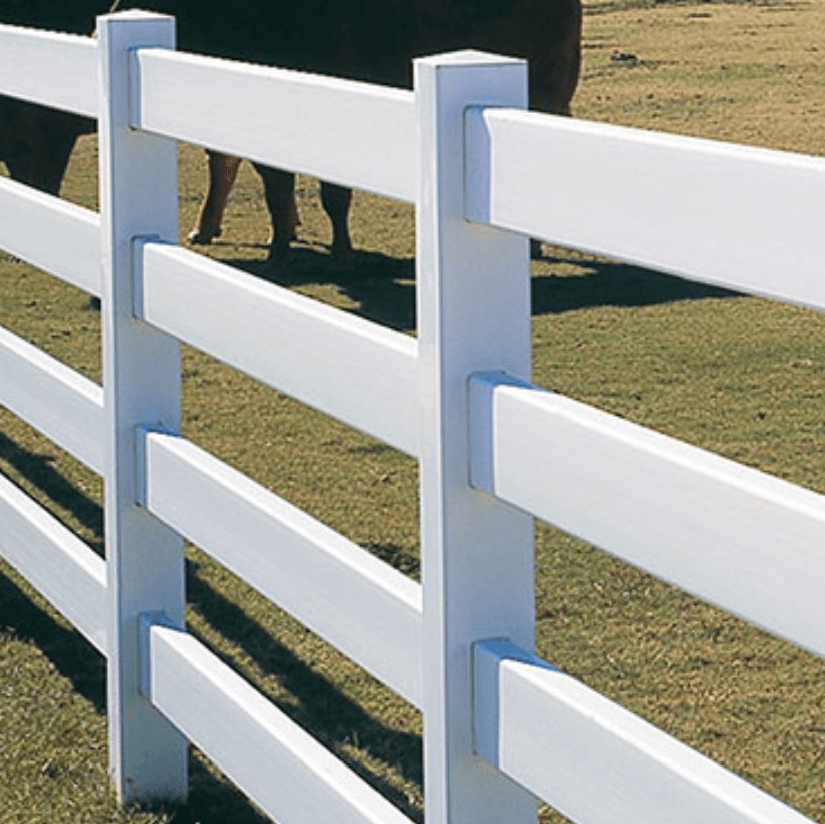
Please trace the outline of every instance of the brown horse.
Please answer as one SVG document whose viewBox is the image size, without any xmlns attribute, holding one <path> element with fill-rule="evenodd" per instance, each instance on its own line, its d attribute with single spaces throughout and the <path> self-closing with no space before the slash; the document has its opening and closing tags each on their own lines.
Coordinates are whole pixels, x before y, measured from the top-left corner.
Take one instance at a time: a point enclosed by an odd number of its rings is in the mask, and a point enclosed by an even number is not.
<svg viewBox="0 0 825 824">
<path fill-rule="evenodd" d="M 81 134 L 94 131 L 96 123 L 88 119 L 0 95 L 0 160 L 5 161 L 11 178 L 57 196 L 76 138 Z"/>
<path fill-rule="evenodd" d="M 580 62 L 581 0 L 389 0 L 305 0 L 301 3 L 236 0 L 229 16 L 204 15 L 201 0 L 117 0 L 116 7 L 136 6 L 175 15 L 178 19 L 179 42 L 181 49 L 403 87 L 409 86 L 412 60 L 418 56 L 468 48 L 528 59 L 531 108 L 566 115 L 578 80 Z M 93 130 L 93 122 L 0 96 L 0 159 L 5 161 L 12 177 L 56 194 L 77 135 Z M 284 256 L 297 226 L 293 173 L 255 165 L 262 177 L 272 223 L 271 260 Z M 95 0 L 76 0 L 58 4 L 60 19 L 50 23 L 51 5 L 0 0 L 0 21 L 73 31 L 90 31 Z M 194 242 L 208 242 L 219 233 L 222 215 L 240 160 L 212 152 L 209 158 L 210 188 L 197 225 L 189 237 Z M 351 190 L 322 182 L 322 201 L 333 225 L 333 254 L 346 255 L 352 248 L 347 222 Z"/>
<path fill-rule="evenodd" d="M 530 106 L 541 111 L 567 115 L 578 80 L 580 63 L 581 12 L 580 0 L 504 0 L 497 2 L 466 3 L 436 0 L 420 18 L 420 5 L 408 16 L 400 4 L 390 4 L 393 34 L 384 19 L 383 42 L 377 26 L 364 17 L 366 2 L 360 7 L 361 15 L 348 13 L 347 3 L 329 10 L 326 26 L 337 25 L 342 44 L 338 51 L 338 72 L 353 77 L 401 86 L 408 85 L 410 66 L 414 56 L 466 47 L 526 58 L 529 62 Z M 294 195 L 294 174 L 255 165 L 262 178 L 272 222 L 270 261 L 282 258 L 295 234 L 298 221 Z M 188 235 L 191 243 L 208 243 L 220 233 L 223 212 L 240 163 L 239 158 L 212 152 L 209 156 L 210 188 L 195 229 Z M 342 187 L 321 182 L 321 198 L 333 226 L 332 255 L 346 256 L 352 248 L 347 222 L 351 191 Z M 310 69 L 317 68 L 309 54 L 299 67 Z M 390 49 L 375 48 L 376 42 L 392 43 Z"/>
</svg>

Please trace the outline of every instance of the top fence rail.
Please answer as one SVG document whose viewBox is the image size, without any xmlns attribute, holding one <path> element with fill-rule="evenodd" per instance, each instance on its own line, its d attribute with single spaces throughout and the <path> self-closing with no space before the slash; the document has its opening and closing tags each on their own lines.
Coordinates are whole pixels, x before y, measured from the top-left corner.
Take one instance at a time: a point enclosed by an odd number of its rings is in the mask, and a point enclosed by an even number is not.
<svg viewBox="0 0 825 824">
<path fill-rule="evenodd" d="M 133 75 L 140 80 L 136 87 L 132 125 L 143 130 L 227 152 L 253 160 L 315 175 L 331 182 L 348 185 L 409 202 L 415 201 L 416 176 L 415 109 L 412 92 L 375 86 L 354 81 L 236 63 L 158 49 L 140 49 L 133 55 Z M 215 102 L 219 99 L 221 116 L 215 118 Z"/>
<path fill-rule="evenodd" d="M 687 278 L 820 309 L 825 308 L 825 237 L 820 229 L 825 190 L 825 159 L 790 153 L 523 112 L 473 109 L 467 115 L 468 218 L 507 229 L 522 232 L 562 245 L 604 255 Z"/>
<path fill-rule="evenodd" d="M 825 243 L 819 225 L 825 190 L 825 159 L 790 153 L 518 111 L 470 108 L 466 117 L 468 219 L 703 282 L 820 309 L 825 308 L 825 279 L 820 275 Z M 416 201 L 415 98 L 407 91 L 147 47 L 133 52 L 132 125 L 140 129 L 317 176 L 409 202 Z M 0 56 L 0 92 L 95 117 L 98 113 L 95 39 L 0 26 L 5 45 Z M 221 118 L 214 118 L 214 100 L 221 100 Z"/>
<path fill-rule="evenodd" d="M 0 24 L 0 39 L 3 45 L 0 51 L 0 92 L 44 105 L 94 118 L 98 116 L 98 54 L 95 39 L 69 34 L 39 31 Z"/>
</svg>

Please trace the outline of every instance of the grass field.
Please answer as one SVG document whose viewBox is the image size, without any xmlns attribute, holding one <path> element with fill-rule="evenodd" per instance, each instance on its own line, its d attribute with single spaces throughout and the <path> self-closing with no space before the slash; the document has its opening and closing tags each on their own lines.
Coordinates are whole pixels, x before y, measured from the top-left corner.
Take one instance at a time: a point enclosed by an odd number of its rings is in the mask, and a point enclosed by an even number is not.
<svg viewBox="0 0 825 824">
<path fill-rule="evenodd" d="M 824 493 L 825 326 L 820 315 L 547 246 L 533 267 L 534 380 L 539 384 Z M 825 670 L 821 661 L 656 581 L 555 530 L 536 526 L 538 653 L 821 822 L 825 820 Z M 630 1 L 586 3 L 583 75 L 573 106 L 578 117 L 823 155 L 825 151 L 825 70 L 821 50 L 825 1 L 653 4 Z M 0 561 L 0 824 L 47 822 L 166 822 L 212 824 L 264 820 L 199 753 L 193 753 L 191 802 L 177 810 L 118 811 L 107 777 L 104 660 Z M 184 434 L 413 577 L 419 574 L 416 465 L 410 460 L 187 348 L 183 366 Z M 190 629 L 415 820 L 422 818 L 421 718 L 410 707 L 194 548 L 187 547 L 188 620 Z M 358 253 L 350 266 L 336 267 L 327 254 L 329 235 L 311 180 L 300 180 L 301 236 L 291 267 L 275 276 L 264 267 L 267 220 L 259 184 L 245 165 L 227 213 L 224 235 L 208 254 L 394 328 L 415 333 L 413 210 L 358 193 L 351 220 Z M 0 322 L 96 380 L 100 371 L 99 321 L 86 296 L 6 256 L 0 256 Z M 102 553 L 101 481 L 0 408 L 0 469 Z M 181 233 L 189 230 L 203 193 L 205 166 L 202 152 L 181 148 Z M 96 203 L 94 140 L 84 138 L 74 155 L 63 194 L 86 206 Z M 563 820 L 544 808 L 543 822 Z"/>
</svg>

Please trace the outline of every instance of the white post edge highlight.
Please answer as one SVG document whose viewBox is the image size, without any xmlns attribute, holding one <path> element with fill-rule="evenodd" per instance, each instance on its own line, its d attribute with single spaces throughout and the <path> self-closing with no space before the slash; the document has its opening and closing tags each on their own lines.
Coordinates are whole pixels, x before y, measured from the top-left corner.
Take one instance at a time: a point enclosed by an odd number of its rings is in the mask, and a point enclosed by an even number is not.
<svg viewBox="0 0 825 824">
<path fill-rule="evenodd" d="M 38 191 L 10 179 L 0 179 L 0 245 L 8 252 L 78 288 L 99 297 L 101 292 L 100 279 L 100 220 L 98 214 L 63 200 Z"/>
<path fill-rule="evenodd" d="M 135 243 L 137 280 L 135 311 L 138 317 L 263 382 L 415 457 L 418 453 L 417 411 L 419 404 L 416 389 L 417 341 L 413 338 L 267 282 L 177 246 L 143 239 Z M 183 314 L 177 310 L 180 305 L 189 307 Z"/>
<path fill-rule="evenodd" d="M 413 704 L 422 706 L 421 661 L 421 586 L 345 538 L 183 438 L 166 433 L 146 430 L 139 433 L 143 486 L 139 501 L 154 515 L 186 537 Z"/>
<path fill-rule="evenodd" d="M 825 199 L 825 159 L 524 111 L 471 108 L 467 113 L 467 164 L 474 172 L 468 182 L 467 217 L 573 248 L 606 255 L 679 276 L 821 309 L 825 308 L 825 285 L 821 262 L 825 256 L 825 237 L 821 230 L 821 206 Z"/>
<path fill-rule="evenodd" d="M 475 716 L 477 751 L 497 768 L 578 824 L 662 824 L 695 824 L 700 821 L 718 824 L 812 824 L 810 820 L 676 739 L 507 640 L 495 639 L 474 645 Z"/>
<path fill-rule="evenodd" d="M 5 478 L 0 475 L 0 519 L 4 527 L 0 534 L 0 555 L 6 560 L 60 612 L 103 654 L 107 655 L 107 622 L 106 562 L 88 547 L 38 504 Z"/>
<path fill-rule="evenodd" d="M 145 130 L 297 172 L 305 172 L 319 178 L 413 203 L 416 177 L 415 154 L 415 109 L 412 92 L 342 79 L 160 50 L 142 49 L 133 54 L 139 77 L 132 125 Z M 221 100 L 221 117 L 215 117 L 213 100 Z"/>
<path fill-rule="evenodd" d="M 473 376 L 470 389 L 474 421 L 472 475 L 474 485 L 616 556 L 818 654 L 825 657 L 825 628 L 821 619 L 821 583 L 825 578 L 825 497 L 805 489 L 543 389 L 496 374 Z"/>
<path fill-rule="evenodd" d="M 233 781 L 247 795 L 271 817 L 282 824 L 410 824 L 409 819 L 331 753 L 193 637 L 162 616 L 148 614 L 141 617 L 142 678 L 144 695 Z"/>
</svg>

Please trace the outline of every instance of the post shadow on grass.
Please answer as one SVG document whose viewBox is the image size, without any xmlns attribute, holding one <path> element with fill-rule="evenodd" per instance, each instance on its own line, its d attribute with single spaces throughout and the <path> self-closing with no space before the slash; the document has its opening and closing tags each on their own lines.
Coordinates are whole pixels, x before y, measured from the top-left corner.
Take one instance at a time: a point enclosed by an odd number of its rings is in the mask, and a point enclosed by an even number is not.
<svg viewBox="0 0 825 824">
<path fill-rule="evenodd" d="M 0 572 L 0 630 L 11 629 L 19 640 L 33 644 L 46 655 L 60 674 L 70 681 L 74 690 L 90 702 L 98 713 L 106 715 L 106 660 L 78 631 L 60 624 L 44 609 L 39 606 L 14 582 Z"/>
<path fill-rule="evenodd" d="M 51 662 L 60 674 L 71 683 L 73 691 L 87 700 L 99 715 L 106 716 L 106 662 L 104 657 L 76 631 L 60 624 L 46 611 L 38 606 L 10 579 L 0 572 L 0 629 L 11 628 L 19 640 L 35 645 Z M 265 824 L 269 820 L 260 815 L 243 794 L 229 783 L 219 781 L 196 759 L 190 757 L 190 777 L 191 799 L 185 806 L 174 810 L 173 821 L 177 824 L 220 824 L 228 820 L 238 824 Z"/>
<path fill-rule="evenodd" d="M 343 294 L 358 305 L 357 315 L 400 331 L 413 331 L 415 327 L 415 260 L 397 259 L 380 253 L 356 250 L 346 262 L 336 261 L 318 247 L 302 245 L 293 248 L 288 263 L 270 265 L 266 261 L 228 260 L 227 264 L 279 285 L 288 287 L 326 283 L 336 285 Z M 533 317 L 604 306 L 625 307 L 642 307 L 678 301 L 730 297 L 739 294 L 723 288 L 688 280 L 625 263 L 600 259 L 575 261 L 583 270 L 582 274 L 571 276 L 535 273 L 531 279 Z M 539 260 L 551 264 L 570 261 L 544 254 Z"/>
<path fill-rule="evenodd" d="M 75 630 L 64 627 L 31 600 L 15 583 L 0 572 L 0 629 L 12 628 L 17 638 L 35 646 L 44 653 L 60 674 L 70 682 L 73 690 L 87 700 L 99 715 L 106 716 L 106 659 Z M 236 824 L 266 824 L 270 820 L 260 814 L 243 794 L 230 783 L 217 780 L 201 762 L 190 757 L 190 799 L 185 806 L 174 809 L 173 821 L 177 824 L 222 824 L 227 820 Z"/>
</svg>

